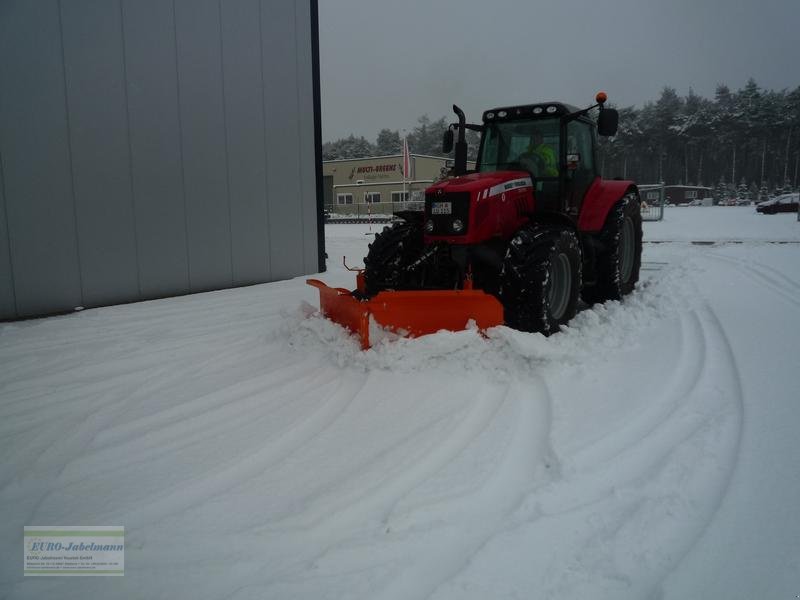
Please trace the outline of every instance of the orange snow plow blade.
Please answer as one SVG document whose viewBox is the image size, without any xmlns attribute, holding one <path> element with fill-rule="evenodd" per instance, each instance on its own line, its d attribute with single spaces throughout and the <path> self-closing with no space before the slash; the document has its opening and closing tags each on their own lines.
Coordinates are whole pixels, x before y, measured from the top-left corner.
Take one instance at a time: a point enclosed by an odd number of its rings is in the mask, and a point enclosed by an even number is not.
<svg viewBox="0 0 800 600">
<path fill-rule="evenodd" d="M 467 328 L 469 321 L 473 319 L 480 330 L 503 324 L 503 307 L 496 298 L 480 290 L 469 289 L 463 290 L 385 291 L 368 300 L 361 301 L 354 297 L 351 292 L 343 288 L 332 288 L 317 279 L 310 279 L 306 282 L 320 291 L 320 311 L 331 320 L 359 335 L 362 349 L 370 348 L 369 330 L 370 316 L 379 325 L 398 334 L 410 337 L 417 337 L 442 330 L 459 331 Z"/>
</svg>

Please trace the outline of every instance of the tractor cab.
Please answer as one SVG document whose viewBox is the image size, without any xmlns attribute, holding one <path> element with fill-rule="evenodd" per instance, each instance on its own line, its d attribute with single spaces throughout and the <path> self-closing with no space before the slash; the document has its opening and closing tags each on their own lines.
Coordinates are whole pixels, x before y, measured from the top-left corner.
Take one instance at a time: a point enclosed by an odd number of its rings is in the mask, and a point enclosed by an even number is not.
<svg viewBox="0 0 800 600">
<path fill-rule="evenodd" d="M 454 175 L 466 174 L 466 149 L 465 130 L 471 129 L 482 133 L 476 169 L 480 173 L 507 171 L 527 171 L 532 177 L 537 210 L 560 213 L 577 220 L 586 192 L 600 174 L 597 162 L 597 135 L 611 136 L 616 134 L 619 115 L 616 110 L 604 107 L 607 98 L 605 92 L 598 92 L 595 105 L 582 109 L 560 102 L 549 102 L 497 108 L 483 112 L 483 125 L 468 124 L 460 108 L 452 106 L 459 119 L 448 128 L 444 136 L 443 151 L 448 154 L 453 148 L 454 130 L 459 132 L 456 144 Z M 600 108 L 596 123 L 588 114 L 594 108 Z"/>
<path fill-rule="evenodd" d="M 589 187 L 600 174 L 597 162 L 597 135 L 615 135 L 618 116 L 614 109 L 604 109 L 605 95 L 600 93 L 597 100 L 600 112 L 597 123 L 587 114 L 590 109 L 581 109 L 564 103 L 552 102 L 492 109 L 483 113 L 482 135 L 476 167 L 477 172 L 486 173 L 500 171 L 527 171 L 532 177 L 538 210 L 563 213 L 575 219 L 579 215 L 583 199 Z"/>
</svg>

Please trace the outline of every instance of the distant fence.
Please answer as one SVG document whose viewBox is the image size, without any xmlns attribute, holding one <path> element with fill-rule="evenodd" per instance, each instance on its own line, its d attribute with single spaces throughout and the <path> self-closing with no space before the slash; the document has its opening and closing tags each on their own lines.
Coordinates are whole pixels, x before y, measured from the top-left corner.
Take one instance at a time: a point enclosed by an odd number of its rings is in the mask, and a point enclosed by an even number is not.
<svg viewBox="0 0 800 600">
<path fill-rule="evenodd" d="M 404 202 L 389 202 L 346 204 L 333 204 L 325 205 L 325 221 L 329 223 L 349 223 L 374 222 L 390 222 L 396 213 L 404 211 L 415 211 L 422 212 L 424 208 L 424 201 L 406 201 Z"/>
<path fill-rule="evenodd" d="M 404 211 L 424 211 L 424 201 L 407 201 L 403 202 L 387 202 L 343 204 L 325 204 L 325 221 L 329 223 L 350 223 L 373 222 L 378 223 L 391 221 L 396 213 Z M 638 186 L 641 199 L 641 211 L 642 219 L 646 221 L 659 221 L 663 219 L 665 199 L 665 191 L 664 184 L 646 184 Z"/>
<path fill-rule="evenodd" d="M 641 201 L 641 211 L 642 219 L 646 221 L 658 221 L 663 220 L 665 200 L 665 188 L 663 183 L 659 184 L 646 184 L 638 185 Z"/>
</svg>

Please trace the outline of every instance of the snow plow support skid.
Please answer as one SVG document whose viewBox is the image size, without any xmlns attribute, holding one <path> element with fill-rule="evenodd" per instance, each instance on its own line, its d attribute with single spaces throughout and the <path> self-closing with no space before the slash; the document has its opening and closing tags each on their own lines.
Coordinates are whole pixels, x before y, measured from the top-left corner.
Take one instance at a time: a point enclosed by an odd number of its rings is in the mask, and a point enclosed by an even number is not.
<svg viewBox="0 0 800 600">
<path fill-rule="evenodd" d="M 397 334 L 412 337 L 434 333 L 441 330 L 458 331 L 466 329 L 471 319 L 480 330 L 503 324 L 503 307 L 496 298 L 479 290 L 382 291 L 368 300 L 359 300 L 349 291 L 343 288 L 333 288 L 316 279 L 310 279 L 306 282 L 320 291 L 320 310 L 325 316 L 359 336 L 362 349 L 371 347 L 370 332 L 371 317 L 376 324 Z"/>
</svg>

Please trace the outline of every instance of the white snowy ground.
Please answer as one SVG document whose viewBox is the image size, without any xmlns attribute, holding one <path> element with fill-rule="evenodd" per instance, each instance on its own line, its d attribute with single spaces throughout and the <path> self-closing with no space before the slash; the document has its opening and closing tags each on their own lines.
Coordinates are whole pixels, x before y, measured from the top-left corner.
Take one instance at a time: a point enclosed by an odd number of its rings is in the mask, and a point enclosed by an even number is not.
<svg viewBox="0 0 800 600">
<path fill-rule="evenodd" d="M 474 330 L 390 343 L 364 353 L 339 329 L 309 312 L 317 293 L 302 280 L 87 311 L 64 317 L 0 325 L 0 598 L 360 598 L 791 599 L 800 594 L 800 229 L 795 215 L 758 216 L 751 207 L 669 208 L 664 222 L 645 224 L 645 239 L 672 242 L 645 245 L 641 286 L 627 301 L 583 310 L 568 329 L 547 339 L 498 327 L 483 339 Z M 22 577 L 23 525 L 125 525 L 125 576 L 121 578 Z M 357 265 L 370 239 L 367 226 L 331 225 L 327 228 L 330 271 L 321 277 L 332 284 L 351 286 L 354 279 L 338 265 L 344 253 Z M 691 245 L 690 240 L 745 242 Z"/>
</svg>

